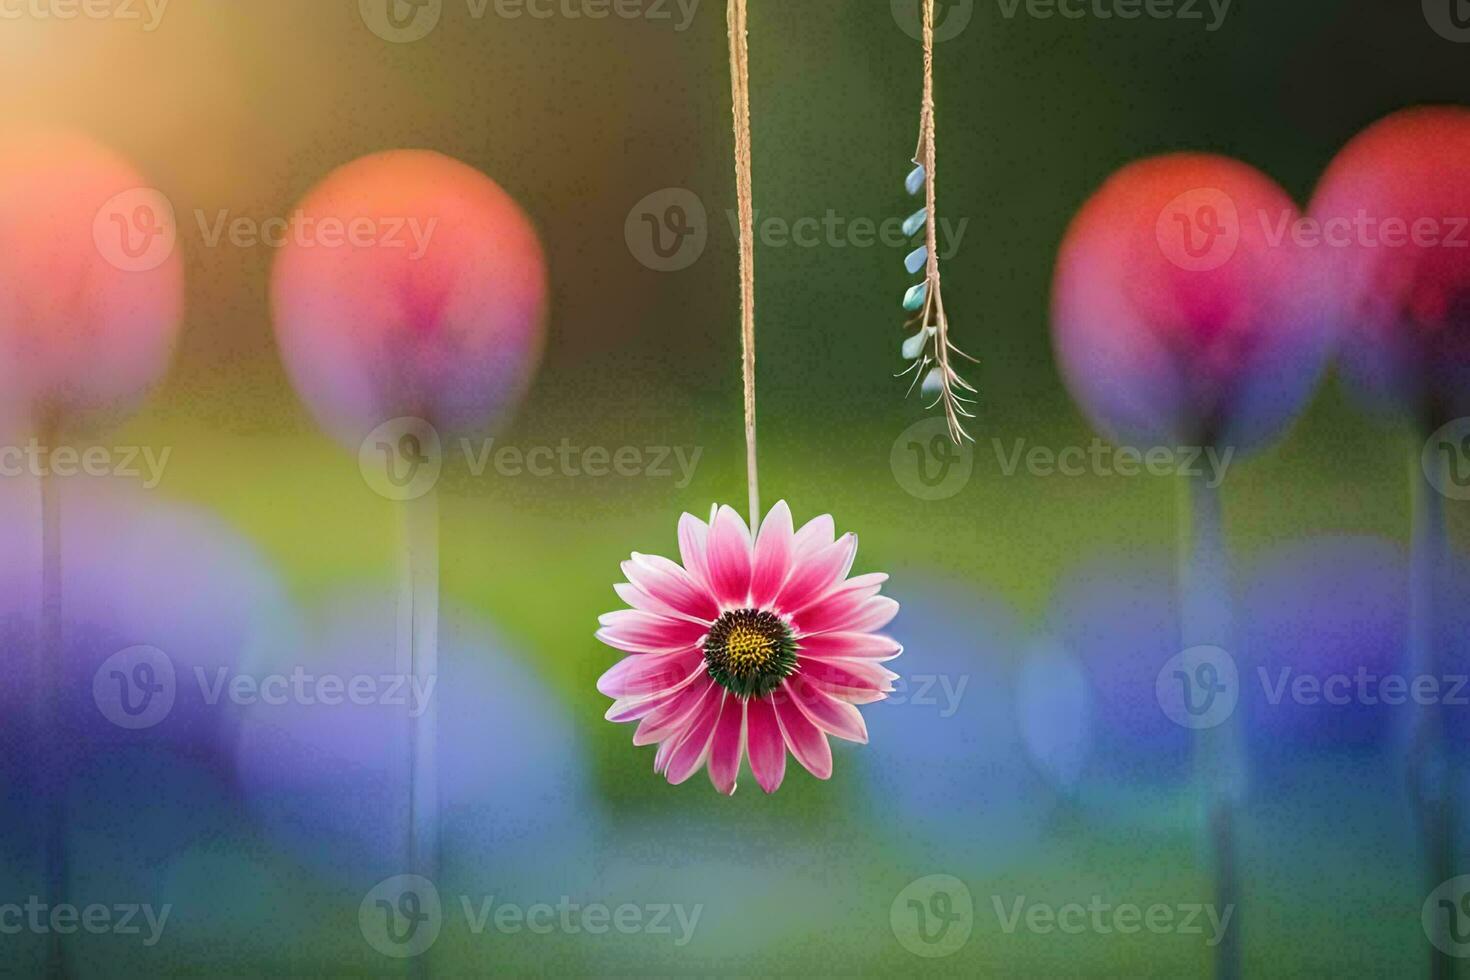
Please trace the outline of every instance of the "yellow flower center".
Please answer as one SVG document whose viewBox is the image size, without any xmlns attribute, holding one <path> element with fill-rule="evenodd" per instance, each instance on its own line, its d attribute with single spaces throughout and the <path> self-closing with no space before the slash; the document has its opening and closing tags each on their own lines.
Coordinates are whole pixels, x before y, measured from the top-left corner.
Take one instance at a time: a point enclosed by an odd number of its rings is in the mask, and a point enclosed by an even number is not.
<svg viewBox="0 0 1470 980">
<path fill-rule="evenodd" d="M 770 693 L 795 671 L 797 664 L 797 645 L 789 627 L 773 612 L 752 609 L 743 609 L 723 613 L 712 626 L 703 646 L 708 675 L 728 690 L 742 698 L 760 697 Z"/>
</svg>

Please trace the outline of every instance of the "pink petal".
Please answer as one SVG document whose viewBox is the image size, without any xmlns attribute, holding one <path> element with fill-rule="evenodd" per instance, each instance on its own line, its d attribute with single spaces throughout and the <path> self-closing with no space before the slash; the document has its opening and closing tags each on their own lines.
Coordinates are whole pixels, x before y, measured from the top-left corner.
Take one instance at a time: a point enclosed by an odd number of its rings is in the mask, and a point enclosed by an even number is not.
<svg viewBox="0 0 1470 980">
<path fill-rule="evenodd" d="M 774 793 L 783 782 L 785 772 L 786 746 L 771 702 L 767 697 L 746 701 L 746 740 L 752 771 L 758 783 L 766 794 Z"/>
<path fill-rule="evenodd" d="M 605 714 L 606 720 L 616 723 L 623 723 L 640 719 L 671 702 L 696 678 L 705 672 L 702 662 L 678 685 L 665 691 L 650 695 L 639 695 L 622 698 L 615 701 Z"/>
<path fill-rule="evenodd" d="M 768 607 L 774 600 L 792 569 L 795 545 L 792 519 L 788 504 L 783 500 L 775 505 L 762 522 L 755 545 L 750 597 L 752 605 L 758 608 Z"/>
<path fill-rule="evenodd" d="M 834 698 L 824 693 L 799 675 L 784 682 L 787 695 L 807 717 L 824 732 L 846 740 L 866 744 L 868 740 L 866 725 L 861 713 L 851 704 Z"/>
<path fill-rule="evenodd" d="M 709 526 L 692 515 L 685 512 L 680 518 L 678 528 L 678 539 L 682 564 L 688 575 L 701 590 L 708 592 L 710 588 L 709 582 L 707 558 L 709 531 Z"/>
<path fill-rule="evenodd" d="M 872 660 L 823 660 L 812 658 L 802 658 L 799 673 L 821 691 L 855 703 L 867 703 L 881 699 L 893 690 L 892 681 L 899 676 Z"/>
<path fill-rule="evenodd" d="M 680 692 L 678 696 L 647 715 L 640 723 L 633 736 L 633 744 L 639 746 L 675 739 L 688 725 L 701 704 L 713 689 L 722 690 L 702 671 L 701 675 Z"/>
<path fill-rule="evenodd" d="M 742 518 L 730 507 L 724 506 L 719 509 L 710 532 L 708 554 L 709 581 L 717 601 L 723 606 L 742 607 L 748 604 L 752 566 L 752 546 L 749 532 Z"/>
<path fill-rule="evenodd" d="M 727 796 L 735 792 L 744 746 L 745 701 L 731 694 L 727 694 L 719 721 L 714 733 L 708 761 L 708 771 L 712 783 L 718 791 Z"/>
<path fill-rule="evenodd" d="M 634 609 L 662 617 L 702 622 L 707 626 L 713 622 L 696 620 L 630 583 L 615 583 L 614 590 L 623 601 Z"/>
<path fill-rule="evenodd" d="M 825 514 L 814 518 L 802 527 L 794 536 L 793 551 L 797 559 L 813 554 L 832 544 L 835 537 L 835 523 L 831 515 Z"/>
<path fill-rule="evenodd" d="M 852 597 L 865 598 L 877 595 L 889 577 L 886 573 L 870 573 L 843 580 L 839 578 L 829 590 L 817 595 L 802 608 L 792 610 L 794 616 L 808 612 L 835 599 Z"/>
<path fill-rule="evenodd" d="M 711 594 L 682 567 L 664 557 L 634 553 L 631 560 L 622 563 L 622 570 L 628 581 L 654 599 L 660 601 L 680 613 L 702 620 L 711 622 L 718 616 L 718 610 Z"/>
<path fill-rule="evenodd" d="M 824 780 L 830 778 L 832 771 L 832 759 L 830 745 L 825 734 L 787 697 L 773 699 L 773 704 L 785 742 L 799 762 L 816 777 Z"/>
<path fill-rule="evenodd" d="M 663 655 L 634 655 L 623 658 L 600 677 L 597 683 L 598 690 L 606 696 L 617 699 L 658 694 L 679 686 L 701 660 L 701 653 L 693 649 L 689 651 Z"/>
<path fill-rule="evenodd" d="M 800 642 L 800 653 L 802 657 L 825 659 L 836 658 L 854 658 L 884 661 L 892 659 L 901 654 L 902 646 L 887 636 L 870 633 L 830 632 L 821 634 L 803 637 Z"/>
<path fill-rule="evenodd" d="M 673 754 L 679 743 L 679 737 L 671 737 L 661 743 L 656 751 L 654 762 L 654 772 L 661 775 L 665 773 Z"/>
<path fill-rule="evenodd" d="M 864 595 L 865 590 L 842 591 L 810 607 L 793 620 L 803 635 L 833 631 L 861 633 L 872 632 L 887 625 L 899 611 L 899 604 L 889 597 Z"/>
<path fill-rule="evenodd" d="M 834 543 L 810 555 L 799 555 L 793 572 L 781 590 L 776 605 L 786 611 L 803 609 L 847 576 L 858 548 L 856 536 L 849 533 Z"/>
<path fill-rule="evenodd" d="M 669 758 L 666 774 L 670 783 L 677 785 L 686 781 L 705 764 L 713 739 L 716 726 L 722 714 L 723 704 L 731 696 L 721 687 L 717 696 L 712 695 L 701 702 L 692 718 L 692 723 Z"/>
<path fill-rule="evenodd" d="M 604 614 L 599 620 L 603 628 L 596 633 L 597 638 L 610 646 L 632 653 L 658 654 L 685 650 L 699 645 L 709 628 L 701 623 L 659 616 L 640 610 L 630 609 Z"/>
</svg>

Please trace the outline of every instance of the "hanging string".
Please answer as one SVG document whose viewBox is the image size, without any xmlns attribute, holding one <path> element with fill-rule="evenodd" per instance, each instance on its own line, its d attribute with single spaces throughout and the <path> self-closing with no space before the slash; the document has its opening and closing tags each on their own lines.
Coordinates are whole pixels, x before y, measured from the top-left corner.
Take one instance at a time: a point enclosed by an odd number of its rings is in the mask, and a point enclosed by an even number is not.
<svg viewBox="0 0 1470 980">
<path fill-rule="evenodd" d="M 742 337 L 742 367 L 750 522 L 752 533 L 757 530 L 760 514 L 758 483 L 755 402 L 755 307 L 752 148 L 749 91 L 749 62 L 746 0 L 728 0 L 728 17 L 735 162 L 739 224 L 739 261 L 741 284 Z"/>
</svg>

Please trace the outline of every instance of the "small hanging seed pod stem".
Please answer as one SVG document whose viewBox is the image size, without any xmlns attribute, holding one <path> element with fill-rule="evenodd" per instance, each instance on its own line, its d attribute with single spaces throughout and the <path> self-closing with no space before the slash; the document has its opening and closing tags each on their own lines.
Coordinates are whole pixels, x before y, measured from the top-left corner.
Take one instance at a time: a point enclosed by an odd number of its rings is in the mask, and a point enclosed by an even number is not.
<svg viewBox="0 0 1470 980">
<path fill-rule="evenodd" d="M 918 314 L 905 325 L 915 331 L 903 344 L 902 355 L 913 364 L 898 376 L 914 373 L 908 392 L 919 386 L 922 397 L 930 399 L 929 409 L 942 405 L 950 436 L 956 444 L 973 437 L 964 429 L 961 418 L 975 418 L 966 406 L 975 404 L 968 394 L 978 393 L 953 367 L 952 355 L 975 361 L 952 343 L 942 295 L 938 244 L 936 190 L 936 136 L 934 90 L 934 38 L 935 0 L 924 0 L 923 15 L 924 79 L 919 140 L 905 188 L 911 196 L 925 192 L 925 206 L 907 219 L 902 229 L 909 237 L 924 229 L 924 243 L 907 256 L 905 264 L 910 275 L 924 270 L 924 280 L 910 288 L 904 298 L 904 310 Z"/>
</svg>

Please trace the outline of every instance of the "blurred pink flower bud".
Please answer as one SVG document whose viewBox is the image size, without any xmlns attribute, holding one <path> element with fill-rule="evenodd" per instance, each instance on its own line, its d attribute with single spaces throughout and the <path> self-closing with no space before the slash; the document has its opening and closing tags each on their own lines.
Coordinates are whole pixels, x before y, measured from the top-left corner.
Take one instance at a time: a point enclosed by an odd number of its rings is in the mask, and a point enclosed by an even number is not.
<svg viewBox="0 0 1470 980">
<path fill-rule="evenodd" d="M 1470 110 L 1462 107 L 1422 107 L 1395 113 L 1358 134 L 1334 159 L 1319 185 L 1310 211 L 1333 243 L 1334 316 L 1343 329 L 1345 373 L 1378 405 L 1409 413 L 1416 421 L 1431 428 L 1470 412 Z"/>
<path fill-rule="evenodd" d="M 529 219 L 505 190 L 471 167 L 432 151 L 396 150 L 363 157 L 335 171 L 312 191 L 297 211 L 273 274 L 272 303 L 280 347 L 296 388 L 327 432 L 354 448 L 376 426 L 403 416 L 419 417 L 448 432 L 472 430 L 488 424 L 522 395 L 541 353 L 547 288 L 543 250 Z"/>
<path fill-rule="evenodd" d="M 84 423 L 132 409 L 167 368 L 183 308 L 183 274 L 172 208 L 124 158 L 84 136 L 66 133 L 39 133 L 6 139 L 0 146 L 0 425 L 14 434 L 56 424 Z"/>
<path fill-rule="evenodd" d="M 1176 154 L 1139 161 L 1115 173 L 1076 216 L 1061 248 L 1053 295 L 1053 341 L 1067 385 L 1097 428 L 1121 441 L 1229 445 L 1245 450 L 1275 437 L 1305 404 L 1323 372 L 1331 347 L 1318 299 L 1317 259 L 1301 243 L 1300 215 L 1286 193 L 1262 173 L 1236 160 L 1201 154 Z"/>
</svg>

